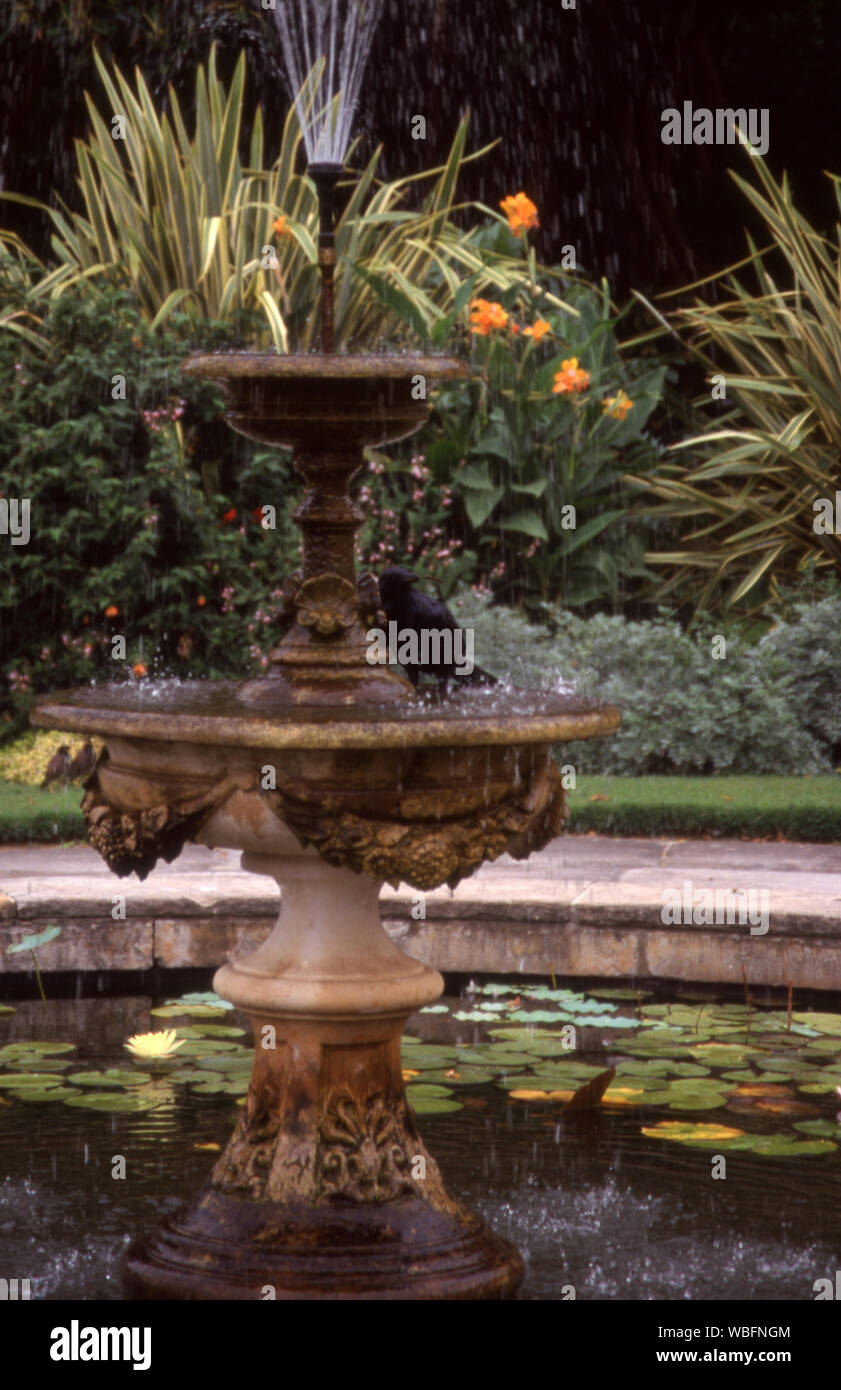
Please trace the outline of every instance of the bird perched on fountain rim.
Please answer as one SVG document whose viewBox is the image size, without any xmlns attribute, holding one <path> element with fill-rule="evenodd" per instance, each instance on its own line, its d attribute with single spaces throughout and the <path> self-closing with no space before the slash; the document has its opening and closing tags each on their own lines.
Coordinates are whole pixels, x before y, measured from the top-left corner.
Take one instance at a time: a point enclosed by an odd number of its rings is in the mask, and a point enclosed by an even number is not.
<svg viewBox="0 0 841 1390">
<path fill-rule="evenodd" d="M 383 571 L 379 579 L 381 606 L 388 622 L 395 622 L 399 632 L 412 632 L 417 636 L 419 655 L 423 650 L 420 637 L 424 631 L 455 632 L 463 630 L 445 603 L 414 588 L 420 577 L 407 567 L 392 565 Z M 404 670 L 414 686 L 419 685 L 421 675 L 428 675 L 437 679 L 440 689 L 445 692 L 448 681 L 452 678 L 462 684 L 497 685 L 497 678 L 474 663 L 469 673 L 460 671 L 455 661 L 442 661 L 424 664 L 420 659 L 417 663 L 405 663 Z"/>
<path fill-rule="evenodd" d="M 68 745 L 60 745 L 57 751 L 49 761 L 41 787 L 45 788 L 55 781 L 61 780 L 66 787 L 71 767 L 70 749 Z"/>
</svg>

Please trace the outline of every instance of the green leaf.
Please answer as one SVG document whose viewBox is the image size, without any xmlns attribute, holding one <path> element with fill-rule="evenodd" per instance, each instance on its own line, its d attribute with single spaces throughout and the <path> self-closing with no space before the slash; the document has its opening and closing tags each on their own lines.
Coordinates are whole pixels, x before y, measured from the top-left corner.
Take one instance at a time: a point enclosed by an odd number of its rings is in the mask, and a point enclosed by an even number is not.
<svg viewBox="0 0 841 1390">
<path fill-rule="evenodd" d="M 34 950 L 57 938 L 61 934 L 62 928 L 56 925 L 49 925 L 39 933 L 27 935 L 20 942 L 6 948 L 7 955 L 27 950 Z"/>
<path fill-rule="evenodd" d="M 549 537 L 543 521 L 537 512 L 521 512 L 502 521 L 500 528 L 505 531 L 513 531 L 546 541 Z"/>
</svg>

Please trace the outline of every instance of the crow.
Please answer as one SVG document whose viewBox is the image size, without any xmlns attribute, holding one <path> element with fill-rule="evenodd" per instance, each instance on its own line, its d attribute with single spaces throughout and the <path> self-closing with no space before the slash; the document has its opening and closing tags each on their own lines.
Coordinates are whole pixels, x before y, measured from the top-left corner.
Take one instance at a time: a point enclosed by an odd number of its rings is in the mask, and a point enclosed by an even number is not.
<svg viewBox="0 0 841 1390">
<path fill-rule="evenodd" d="M 458 660 L 459 648 L 455 648 L 454 660 L 424 663 L 421 638 L 424 631 L 455 632 L 461 631 L 460 626 L 444 602 L 415 590 L 412 586 L 418 582 L 418 575 L 403 566 L 390 566 L 380 575 L 379 584 L 382 606 L 388 621 L 396 623 L 398 633 L 410 631 L 417 636 L 417 662 L 407 662 L 405 666 L 406 673 L 414 686 L 418 686 L 422 674 L 433 676 L 444 691 L 450 678 L 463 682 L 489 685 L 498 683 L 496 678 L 475 664 L 468 675 L 459 671 L 458 666 L 463 664 L 464 648 L 460 648 L 462 659 Z M 434 655 L 442 656 L 443 652 L 433 647 Z"/>
<path fill-rule="evenodd" d="M 61 779 L 66 787 L 71 766 L 69 746 L 62 744 L 50 760 L 41 787 L 45 788 L 53 782 Z"/>
<path fill-rule="evenodd" d="M 85 778 L 93 769 L 96 759 L 96 755 L 91 740 L 87 739 L 83 745 L 75 754 L 70 765 L 69 772 L 70 780 L 76 781 Z"/>
</svg>

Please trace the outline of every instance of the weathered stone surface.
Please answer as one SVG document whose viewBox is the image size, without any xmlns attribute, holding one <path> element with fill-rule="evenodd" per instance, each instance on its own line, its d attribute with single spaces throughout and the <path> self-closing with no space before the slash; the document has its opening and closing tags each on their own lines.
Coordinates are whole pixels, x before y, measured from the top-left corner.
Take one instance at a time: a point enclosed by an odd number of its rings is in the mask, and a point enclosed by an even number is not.
<svg viewBox="0 0 841 1390">
<path fill-rule="evenodd" d="M 148 970 L 153 964 L 154 923 L 148 920 L 134 919 L 128 926 L 110 918 L 106 920 L 99 918 L 66 918 L 61 921 L 62 935 L 39 949 L 38 964 L 42 975 L 49 972 L 87 970 Z M 39 930 L 50 922 L 49 916 L 17 924 L 16 930 L 0 929 L 0 959 L 3 971 L 20 973 L 32 970 L 32 955 L 26 951 L 7 956 L 4 949 L 32 930 Z"/>
<path fill-rule="evenodd" d="M 0 893 L 0 921 L 7 921 L 12 919 L 16 916 L 17 910 L 17 906 L 15 900 L 4 893 Z"/>
</svg>

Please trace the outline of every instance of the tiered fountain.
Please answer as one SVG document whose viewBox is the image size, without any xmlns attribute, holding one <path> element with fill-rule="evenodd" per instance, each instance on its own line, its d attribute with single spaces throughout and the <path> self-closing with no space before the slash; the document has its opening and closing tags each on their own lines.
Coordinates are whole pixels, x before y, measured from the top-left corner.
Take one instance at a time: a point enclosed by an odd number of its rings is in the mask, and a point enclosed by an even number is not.
<svg viewBox="0 0 841 1390">
<path fill-rule="evenodd" d="M 429 706 L 395 669 L 369 663 L 364 634 L 375 619 L 377 600 L 371 584 L 356 586 L 353 541 L 363 515 L 347 493 L 366 448 L 402 438 L 422 425 L 427 406 L 413 397 L 412 381 L 467 377 L 467 365 L 443 357 L 336 356 L 331 353 L 332 222 L 326 207 L 342 161 L 331 158 L 314 171 L 323 204 L 319 259 L 324 269 L 324 354 L 303 357 L 254 354 L 193 356 L 183 370 L 221 383 L 230 427 L 262 443 L 290 445 L 308 490 L 296 514 L 303 536 L 303 571 L 288 582 L 297 618 L 264 677 L 241 684 L 195 681 L 83 689 L 42 699 L 33 717 L 36 724 L 101 736 L 105 744 L 83 802 L 92 842 L 115 873 L 146 875 L 160 857 L 172 861 L 187 840 L 243 850 L 243 868 L 273 876 L 282 887 L 281 913 L 269 938 L 252 954 L 217 971 L 215 989 L 251 1016 L 255 1040 L 254 1068 L 244 1111 L 204 1193 L 129 1254 L 125 1273 L 130 1292 L 144 1298 L 261 1299 L 270 1285 L 278 1298 L 497 1298 L 513 1295 L 523 1275 L 521 1256 L 450 1196 L 417 1131 L 401 1075 L 401 1033 L 409 1013 L 439 997 L 443 983 L 438 972 L 405 955 L 383 930 L 377 905 L 381 883 L 404 881 L 422 890 L 457 881 L 503 852 L 523 858 L 561 832 L 566 806 L 550 745 L 612 731 L 620 723 L 617 711 L 560 696 L 520 694 L 508 707 L 496 691 Z"/>
</svg>

